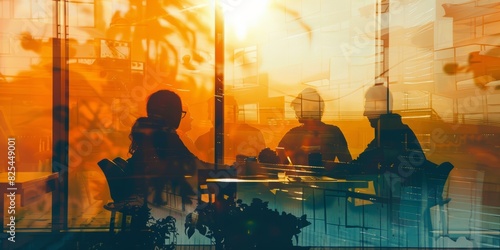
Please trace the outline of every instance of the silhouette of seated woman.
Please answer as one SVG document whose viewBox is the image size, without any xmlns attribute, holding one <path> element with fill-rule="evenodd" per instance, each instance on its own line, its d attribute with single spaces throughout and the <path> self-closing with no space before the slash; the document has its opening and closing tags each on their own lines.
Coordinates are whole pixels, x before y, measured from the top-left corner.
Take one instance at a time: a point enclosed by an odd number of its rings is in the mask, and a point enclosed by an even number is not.
<svg viewBox="0 0 500 250">
<path fill-rule="evenodd" d="M 181 140 L 176 132 L 181 120 L 183 113 L 180 97 L 175 93 L 169 90 L 159 90 L 150 96 L 147 103 L 147 117 L 142 117 L 138 118 L 132 128 L 130 136 L 131 142 L 129 152 L 132 156 L 129 160 L 129 164 L 133 167 L 135 175 L 146 177 L 138 180 L 138 186 L 145 185 L 153 187 L 154 192 L 153 199 L 153 203 L 159 205 L 166 204 L 161 195 L 166 185 L 169 186 L 172 191 L 182 196 L 183 200 L 183 204 L 190 203 L 189 197 L 195 194 L 194 190 L 196 183 L 197 168 L 209 168 L 208 164 L 201 161 L 191 153 Z"/>
<path fill-rule="evenodd" d="M 285 134 L 277 146 L 284 148 L 287 155 L 291 160 L 293 164 L 304 165 L 309 165 L 309 155 L 313 153 L 321 153 L 322 160 L 333 161 L 337 159 L 342 162 L 352 161 L 351 155 L 348 149 L 347 142 L 340 128 L 334 125 L 325 124 L 321 121 L 324 110 L 324 101 L 316 90 L 312 88 L 306 88 L 292 101 L 291 105 L 295 111 L 298 121 L 303 125 L 293 128 Z"/>
</svg>

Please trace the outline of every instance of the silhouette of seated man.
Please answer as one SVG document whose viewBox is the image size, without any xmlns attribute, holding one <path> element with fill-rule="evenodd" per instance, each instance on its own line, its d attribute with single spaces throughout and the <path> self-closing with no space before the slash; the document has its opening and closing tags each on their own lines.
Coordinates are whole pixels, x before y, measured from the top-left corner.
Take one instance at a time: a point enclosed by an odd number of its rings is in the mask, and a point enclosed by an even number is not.
<svg viewBox="0 0 500 250">
<path fill-rule="evenodd" d="M 500 80 L 500 48 L 495 48 L 483 53 L 479 51 L 469 52 L 468 65 L 464 66 L 460 66 L 455 63 L 450 63 L 446 64 L 443 68 L 444 72 L 450 75 L 454 75 L 458 73 L 465 73 L 472 72 L 475 85 L 481 89 L 484 90 L 488 89 L 488 85 L 490 82 Z M 495 89 L 500 89 L 500 85 L 496 85 Z"/>
<path fill-rule="evenodd" d="M 361 178 L 370 181 L 367 189 L 356 189 L 355 192 L 389 198 L 388 201 L 398 204 L 393 208 L 398 209 L 398 218 L 406 223 L 404 229 L 408 234 L 419 233 L 419 222 L 423 221 L 425 226 L 430 228 L 431 224 L 430 212 L 429 208 L 438 204 L 445 204 L 451 200 L 442 197 L 444 184 L 453 166 L 448 162 L 438 165 L 428 161 L 415 134 L 410 127 L 402 122 L 401 116 L 392 112 L 392 95 L 381 82 L 369 88 L 365 94 L 364 116 L 366 116 L 374 130 L 374 138 L 367 147 L 352 164 L 347 165 L 350 174 L 365 176 Z"/>
<path fill-rule="evenodd" d="M 392 112 L 392 95 L 383 84 L 375 84 L 366 91 L 365 96 L 364 114 L 368 119 L 371 125 L 374 129 L 374 138 L 356 160 L 354 160 L 349 173 L 374 175 L 381 174 L 392 180 L 391 188 L 396 187 L 392 192 L 397 195 L 400 190 L 398 187 L 401 185 L 421 186 L 423 179 L 423 170 L 431 165 L 436 166 L 436 165 L 428 161 L 415 134 L 409 126 L 403 123 L 400 115 Z M 382 192 L 390 192 L 389 188 Z M 380 196 L 386 193 L 379 193 Z M 396 183 L 399 185 L 392 185 Z"/>
<path fill-rule="evenodd" d="M 238 155 L 246 157 L 254 156 L 255 157 L 266 147 L 264 138 L 262 132 L 258 129 L 244 122 L 238 121 L 239 110 L 238 105 L 234 97 L 230 96 L 225 96 L 224 101 L 224 163 L 229 165 L 234 163 Z M 209 109 L 208 114 L 213 126 L 209 131 L 201 135 L 196 139 L 195 144 L 199 151 L 204 153 L 203 157 L 199 157 L 208 162 L 214 162 L 214 151 L 215 143 L 214 139 L 215 133 L 215 121 L 214 100 L 212 97 L 208 102 Z"/>
<path fill-rule="evenodd" d="M 348 149 L 347 142 L 340 128 L 334 125 L 325 124 L 321 121 L 324 110 L 324 101 L 316 90 L 312 88 L 305 88 L 290 104 L 295 111 L 297 119 L 302 125 L 291 129 L 285 134 L 277 146 L 284 148 L 286 154 L 290 159 L 292 164 L 305 165 L 309 165 L 309 154 L 320 153 L 322 160 L 331 161 L 337 160 L 343 162 L 347 162 L 352 160 L 351 155 Z"/>
<path fill-rule="evenodd" d="M 197 169 L 206 169 L 210 168 L 209 164 L 203 162 L 190 152 L 188 148 L 184 145 L 176 131 L 179 126 L 183 113 L 180 97 L 175 93 L 169 90 L 160 90 L 150 95 L 147 104 L 147 117 L 142 117 L 138 118 L 132 128 L 130 136 L 131 142 L 129 152 L 132 156 L 129 160 L 129 165 L 133 167 L 134 176 L 143 176 L 147 178 L 137 180 L 139 188 L 143 185 L 150 185 L 154 188 L 153 203 L 160 205 L 165 204 L 162 195 L 163 190 L 168 185 L 172 191 L 182 196 L 183 204 L 190 204 L 189 196 L 195 195 Z"/>
</svg>

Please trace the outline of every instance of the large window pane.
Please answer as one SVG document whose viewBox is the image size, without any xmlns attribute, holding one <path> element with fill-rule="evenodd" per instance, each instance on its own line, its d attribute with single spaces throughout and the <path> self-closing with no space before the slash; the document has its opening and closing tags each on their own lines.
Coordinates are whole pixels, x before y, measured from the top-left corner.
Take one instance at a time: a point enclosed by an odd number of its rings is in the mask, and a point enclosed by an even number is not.
<svg viewBox="0 0 500 250">
<path fill-rule="evenodd" d="M 53 77 L 52 66 L 52 26 L 48 23 L 35 21 L 31 18 L 45 18 L 41 16 L 35 16 L 33 10 L 37 6 L 44 6 L 47 11 L 45 17 L 52 15 L 51 10 L 52 1 L 1 1 L 2 15 L 0 21 L 1 31 L 0 78 L 2 85 L 0 89 L 0 138 L 2 142 L 0 148 L 4 155 L 14 148 L 14 159 L 2 156 L 0 172 L 5 173 L 16 174 L 16 181 L 21 183 L 26 179 L 34 178 L 30 174 L 52 173 L 52 128 L 54 123 L 59 121 L 53 119 L 52 90 Z M 50 229 L 52 222 L 52 193 L 44 192 L 48 188 L 44 182 L 39 189 L 25 189 L 16 191 L 15 214 L 11 213 L 16 219 L 16 228 L 23 230 L 29 229 L 40 230 Z M 9 211 L 9 204 L 5 202 L 6 206 L 3 215 L 4 227 L 10 220 Z M 14 145 L 8 145 L 8 141 L 16 142 Z"/>
<path fill-rule="evenodd" d="M 8 142 L 15 138 L 16 145 L 15 166 L 18 173 L 58 172 L 60 176 L 63 221 L 53 221 L 52 193 L 44 193 L 16 209 L 16 228 L 35 232 L 64 229 L 93 233 L 107 231 L 111 212 L 103 207 L 113 201 L 106 178 L 97 163 L 103 159 L 131 158 L 131 128 L 138 119 L 147 117 L 147 98 L 158 89 L 172 90 L 182 98 L 182 118 L 176 133 L 190 152 L 213 168 L 231 176 L 260 182 L 237 184 L 236 197 L 249 205 L 255 197 L 267 202 L 269 208 L 299 216 L 304 214 L 311 223 L 299 235 L 299 245 L 322 247 L 498 247 L 499 192 L 500 60 L 498 32 L 500 5 L 498 1 L 476 0 L 360 0 L 352 1 L 330 0 L 194 0 L 184 1 L 68 0 L 0 0 L 0 152 L 8 152 Z M 162 187 L 160 203 L 154 195 L 146 197 L 156 218 L 176 214 L 179 245 L 210 245 L 210 240 L 198 234 L 189 239 L 182 229 L 188 213 L 193 212 L 197 203 L 196 196 L 188 203 L 169 185 Z M 358 170 L 353 175 L 339 177 L 326 188 L 296 180 L 319 169 L 331 178 L 338 165 Z M 426 171 L 447 162 L 455 166 L 438 190 L 430 181 L 419 187 L 412 178 L 436 177 Z M 197 176 L 185 175 L 203 182 L 220 174 L 210 169 Z M 12 165 L 7 158 L 0 156 L 0 166 Z M 275 179 L 284 171 L 290 176 L 282 182 Z M 373 166 L 374 178 L 366 176 L 368 165 Z M 9 204 L 4 202 L 4 223 L 10 219 L 6 213 Z M 364 185 L 344 187 L 354 179 Z M 424 168 L 414 167 L 420 161 L 429 164 Z M 216 17 L 216 2 L 223 14 Z M 207 202 L 209 195 L 204 193 L 199 200 Z"/>
</svg>

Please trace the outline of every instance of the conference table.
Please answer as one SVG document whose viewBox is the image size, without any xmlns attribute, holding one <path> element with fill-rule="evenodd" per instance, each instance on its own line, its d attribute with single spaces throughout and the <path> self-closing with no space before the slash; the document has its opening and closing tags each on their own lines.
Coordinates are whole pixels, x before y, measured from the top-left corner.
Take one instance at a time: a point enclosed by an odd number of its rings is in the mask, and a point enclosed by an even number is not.
<svg viewBox="0 0 500 250">
<path fill-rule="evenodd" d="M 46 194 L 52 192 L 52 203 L 53 207 L 52 218 L 52 228 L 55 229 L 54 225 L 58 224 L 57 208 L 59 205 L 59 174 L 50 172 L 2 172 L 0 175 L 0 205 L 0 229 L 3 234 L 5 226 L 8 230 L 11 227 L 6 224 L 9 224 L 11 216 L 16 216 L 15 211 L 21 207 L 29 205 L 43 197 Z M 5 212 L 7 212 L 8 221 L 3 221 L 6 216 Z M 3 210 L 7 200 L 7 211 Z"/>
<path fill-rule="evenodd" d="M 294 166 L 275 164 L 259 164 L 252 166 L 253 171 L 244 171 L 245 175 L 233 174 L 237 171 L 226 174 L 216 173 L 205 174 L 205 180 L 211 192 L 227 195 L 234 193 L 235 198 L 240 199 L 245 203 L 250 204 L 254 198 L 258 198 L 267 203 L 270 209 L 291 213 L 297 216 L 305 215 L 312 224 L 305 228 L 301 235 L 303 244 L 313 246 L 317 244 L 317 239 L 331 239 L 317 246 L 336 246 L 339 240 L 345 242 L 352 241 L 355 246 L 361 240 L 371 242 L 375 245 L 383 246 L 400 245 L 403 239 L 406 246 L 421 246 L 427 244 L 423 238 L 415 237 L 408 239 L 407 234 L 413 234 L 424 235 L 427 230 L 424 224 L 425 194 L 421 190 L 409 189 L 401 190 L 400 194 L 407 193 L 421 193 L 415 198 L 390 196 L 380 192 L 380 185 L 388 185 L 386 177 L 380 174 L 374 175 L 335 177 L 330 176 L 321 167 L 309 166 Z M 212 199 L 222 198 L 217 194 Z M 367 240 L 368 235 L 373 238 Z"/>
</svg>

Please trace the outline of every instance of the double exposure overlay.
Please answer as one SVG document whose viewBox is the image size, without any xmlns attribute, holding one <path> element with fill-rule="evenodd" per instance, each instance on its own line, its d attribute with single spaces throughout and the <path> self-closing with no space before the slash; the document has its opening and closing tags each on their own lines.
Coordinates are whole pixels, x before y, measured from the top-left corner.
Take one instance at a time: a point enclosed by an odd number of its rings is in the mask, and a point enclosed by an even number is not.
<svg viewBox="0 0 500 250">
<path fill-rule="evenodd" d="M 344 247 L 499 248 L 500 237 L 500 0 L 211 0 L 0 0 L 0 155 L 1 215 L 0 248 L 111 249 L 122 247 L 172 249 L 183 246 L 223 249 L 314 249 Z"/>
</svg>

